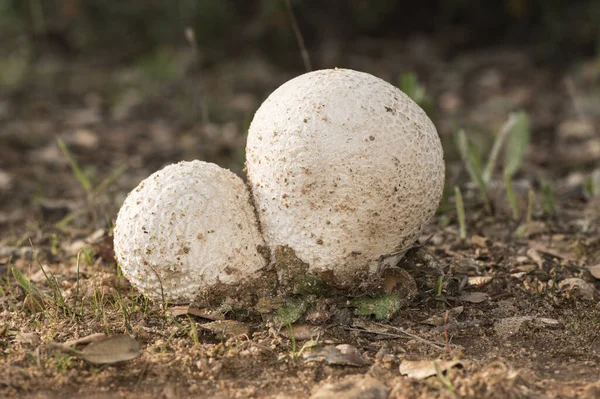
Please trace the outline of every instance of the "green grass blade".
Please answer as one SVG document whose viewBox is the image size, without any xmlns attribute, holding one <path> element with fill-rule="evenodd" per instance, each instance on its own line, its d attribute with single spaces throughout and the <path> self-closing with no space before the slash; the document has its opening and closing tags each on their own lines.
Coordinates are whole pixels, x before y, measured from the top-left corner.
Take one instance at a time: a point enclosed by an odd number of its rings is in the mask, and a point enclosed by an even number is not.
<svg viewBox="0 0 600 399">
<path fill-rule="evenodd" d="M 520 211 L 518 203 L 511 180 L 509 175 L 505 174 L 504 176 L 504 180 L 508 201 L 513 214 L 513 219 L 518 219 L 520 215 Z"/>
<path fill-rule="evenodd" d="M 56 142 L 67 159 L 70 166 L 77 180 L 87 193 L 91 193 L 92 189 L 92 184 L 82 171 L 78 164 L 67 147 L 63 140 L 59 137 Z"/>
<path fill-rule="evenodd" d="M 461 241 L 465 241 L 467 233 L 466 230 L 466 222 L 464 205 L 461 192 L 459 186 L 454 186 L 455 194 L 455 199 L 457 215 L 459 226 L 459 237 Z"/>
<path fill-rule="evenodd" d="M 491 207 L 488 196 L 488 187 L 483 178 L 483 172 L 480 155 L 477 149 L 469 140 L 463 129 L 459 129 L 455 134 L 454 137 L 456 145 L 462 160 L 472 181 L 479 188 L 482 199 L 487 212 L 491 214 Z"/>
<path fill-rule="evenodd" d="M 37 293 L 37 290 L 26 276 L 23 275 L 21 271 L 14 267 L 12 267 L 12 274 L 16 281 L 19 286 L 24 289 L 26 293 L 32 295 Z"/>
<path fill-rule="evenodd" d="M 516 121 L 506 144 L 505 155 L 504 174 L 510 178 L 516 174 L 521 167 L 530 139 L 530 126 L 529 119 L 526 113 L 522 112 L 519 112 L 516 117 Z"/>
<path fill-rule="evenodd" d="M 94 188 L 93 193 L 95 195 L 99 194 L 104 191 L 107 187 L 120 178 L 127 169 L 127 165 L 123 164 L 114 169 L 105 179 L 104 178 L 96 188 Z"/>
<path fill-rule="evenodd" d="M 495 168 L 500 151 L 507 137 L 519 119 L 515 113 L 510 114 L 508 119 L 503 125 L 500 131 L 496 137 L 493 144 L 488 160 L 484 169 L 482 178 L 487 185 L 490 182 Z"/>
</svg>

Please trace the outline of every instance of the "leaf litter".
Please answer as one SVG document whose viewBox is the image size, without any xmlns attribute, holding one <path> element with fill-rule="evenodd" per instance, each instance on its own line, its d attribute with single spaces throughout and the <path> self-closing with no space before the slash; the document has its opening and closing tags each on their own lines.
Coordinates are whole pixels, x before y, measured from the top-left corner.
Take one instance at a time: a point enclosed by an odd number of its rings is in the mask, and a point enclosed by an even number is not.
<svg viewBox="0 0 600 399">
<path fill-rule="evenodd" d="M 55 343 L 48 344 L 48 348 L 57 349 L 79 357 L 88 362 L 95 365 L 101 365 L 118 363 L 133 360 L 141 355 L 140 346 L 139 342 L 128 335 L 115 335 L 103 339 L 97 340 L 99 336 L 95 336 L 88 345 L 81 350 L 77 350 L 65 344 Z M 79 339 L 76 343 L 86 342 Z"/>
</svg>

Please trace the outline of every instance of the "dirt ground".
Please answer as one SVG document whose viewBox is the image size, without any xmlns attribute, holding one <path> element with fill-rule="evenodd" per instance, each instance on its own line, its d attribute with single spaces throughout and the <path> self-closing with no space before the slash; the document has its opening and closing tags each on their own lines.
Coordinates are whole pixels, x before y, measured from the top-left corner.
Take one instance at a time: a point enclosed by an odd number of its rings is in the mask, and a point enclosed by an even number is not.
<svg viewBox="0 0 600 399">
<path fill-rule="evenodd" d="M 369 72 L 397 85 L 407 71 L 415 71 L 427 94 L 426 104 L 446 150 L 448 193 L 419 244 L 400 265 L 414 277 L 419 292 L 408 305 L 384 320 L 357 314 L 351 298 L 321 297 L 289 328 L 278 326 L 270 315 L 206 314 L 197 309 L 165 308 L 138 295 L 118 273 L 112 246 L 111 228 L 126 194 L 144 178 L 168 163 L 196 159 L 215 162 L 243 176 L 245 132 L 255 110 L 272 90 L 303 70 L 288 70 L 258 52 L 199 68 L 188 52 L 168 52 L 144 64 L 118 68 L 45 56 L 27 72 L 26 84 L 0 91 L 0 397 L 167 398 L 193 397 L 236 398 L 368 397 L 373 398 L 600 398 L 600 308 L 598 301 L 600 254 L 600 60 L 580 60 L 560 69 L 535 62 L 526 49 L 495 48 L 446 55 L 429 40 L 419 38 L 406 42 L 360 40 L 352 46 L 356 52 L 318 61 L 320 65 L 342 66 Z M 526 110 L 531 122 L 531 142 L 513 182 L 521 211 L 514 219 L 502 180 L 502 156 L 489 188 L 492 216 L 485 210 L 478 191 L 457 154 L 452 136 L 461 127 L 485 155 L 512 111 Z M 128 333 L 140 346 L 138 358 L 97 367 L 75 353 L 62 351 L 55 345 L 100 333 L 112 336 Z M 453 186 L 461 187 L 466 217 L 466 240 L 460 240 Z"/>
</svg>

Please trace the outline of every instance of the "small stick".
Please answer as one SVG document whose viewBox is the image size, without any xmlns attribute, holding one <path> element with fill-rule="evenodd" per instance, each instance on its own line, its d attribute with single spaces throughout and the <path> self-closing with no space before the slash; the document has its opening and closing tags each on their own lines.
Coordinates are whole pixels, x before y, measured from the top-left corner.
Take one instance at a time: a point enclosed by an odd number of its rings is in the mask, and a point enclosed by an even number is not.
<svg viewBox="0 0 600 399">
<path fill-rule="evenodd" d="M 400 332 L 411 338 L 415 339 L 419 341 L 430 345 L 437 349 L 443 350 L 445 349 L 432 341 L 427 340 L 414 334 L 410 333 L 399 327 L 388 325 L 377 323 L 376 324 L 382 327 L 387 327 Z"/>
<path fill-rule="evenodd" d="M 448 322 L 449 313 L 447 310 L 444 315 L 444 332 L 445 344 L 447 352 L 450 352 L 450 348 L 448 334 L 448 327 L 447 320 Z"/>
<path fill-rule="evenodd" d="M 308 52 L 305 46 L 304 40 L 300 30 L 297 23 L 290 0 L 285 0 L 286 7 L 292 24 L 292 28 L 296 37 L 301 53 L 306 71 L 308 72 L 312 71 L 312 67 Z"/>
<path fill-rule="evenodd" d="M 405 336 L 400 335 L 391 333 L 374 331 L 372 330 L 360 329 L 349 327 L 342 327 L 345 329 L 350 331 L 354 331 L 370 333 L 376 334 L 398 338 L 406 338 L 406 336 L 427 344 L 435 348 L 440 350 L 444 350 L 444 348 L 433 342 L 420 337 L 416 335 L 410 333 L 406 331 L 401 328 L 389 325 L 378 323 L 374 323 L 380 327 L 389 328 L 398 331 L 405 335 Z"/>
</svg>

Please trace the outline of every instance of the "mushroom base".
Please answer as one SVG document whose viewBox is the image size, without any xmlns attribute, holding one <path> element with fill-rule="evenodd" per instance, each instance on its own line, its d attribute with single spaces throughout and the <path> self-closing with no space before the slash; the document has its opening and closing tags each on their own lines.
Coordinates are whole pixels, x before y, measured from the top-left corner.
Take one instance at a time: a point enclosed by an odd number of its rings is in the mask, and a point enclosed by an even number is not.
<svg viewBox="0 0 600 399">
<path fill-rule="evenodd" d="M 329 298 L 365 295 L 377 297 L 390 294 L 402 299 L 407 303 L 416 293 L 416 286 L 412 277 L 403 269 L 396 267 L 397 259 L 393 262 L 388 258 L 379 261 L 380 266 L 375 273 L 367 264 L 363 269 L 344 274 L 334 274 L 332 270 L 310 270 L 309 265 L 300 260 L 291 248 L 284 246 L 278 246 L 271 251 L 269 266 L 257 271 L 254 276 L 236 284 L 217 284 L 203 290 L 195 299 L 194 306 L 211 309 L 230 309 L 236 313 L 242 312 L 249 317 L 252 313 L 264 315 L 276 310 L 293 297 Z"/>
</svg>

